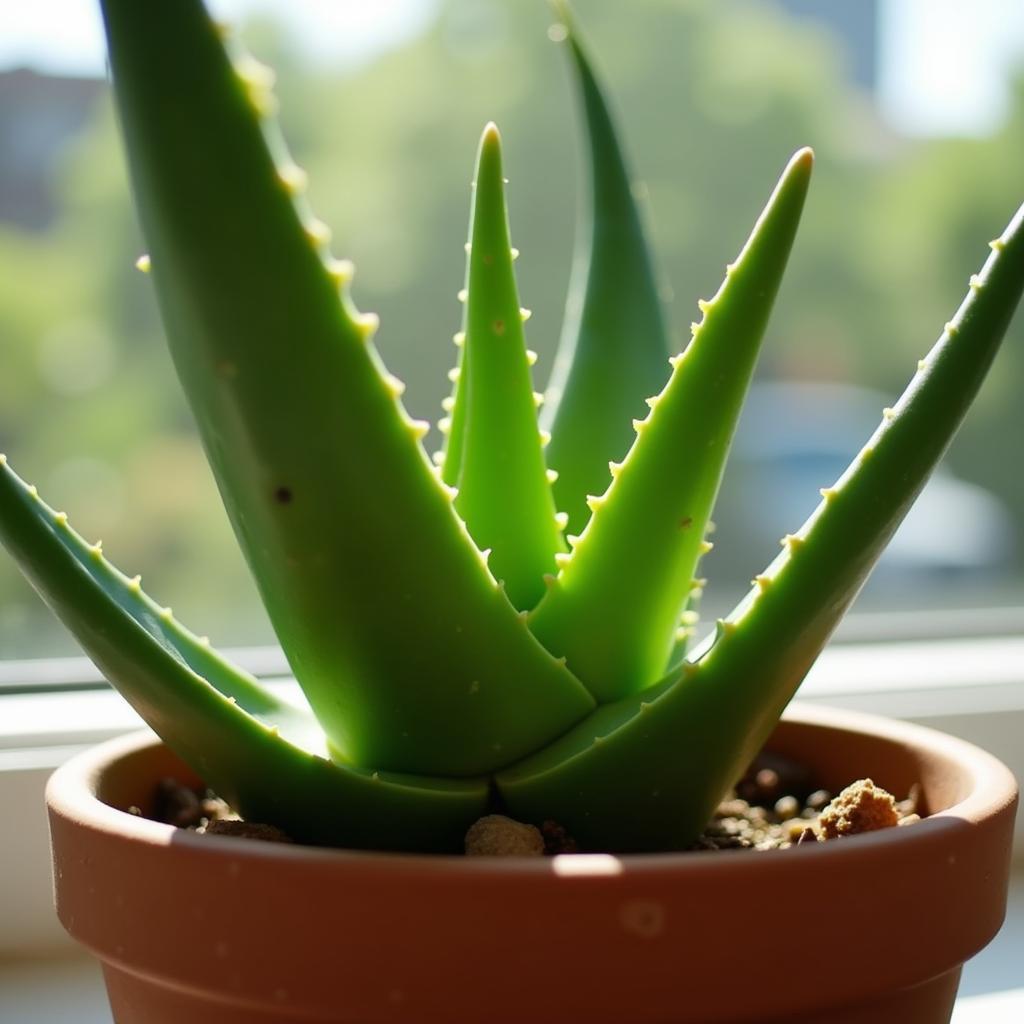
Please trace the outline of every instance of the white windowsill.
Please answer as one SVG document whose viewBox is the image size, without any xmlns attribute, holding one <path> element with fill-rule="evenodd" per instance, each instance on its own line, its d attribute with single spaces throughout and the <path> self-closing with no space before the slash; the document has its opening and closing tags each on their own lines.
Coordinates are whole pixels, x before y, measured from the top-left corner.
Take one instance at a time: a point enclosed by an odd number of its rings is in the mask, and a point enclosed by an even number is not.
<svg viewBox="0 0 1024 1024">
<path fill-rule="evenodd" d="M 799 698 L 909 719 L 967 718 L 1024 712 L 1024 637 L 981 637 L 977 638 L 832 645 L 823 653 L 800 689 Z M 55 767 L 69 756 L 69 752 L 144 725 L 117 693 L 107 689 L 5 694 L 0 687 L 0 771 L 35 765 Z M 51 685 L 63 678 L 83 682 L 100 679 L 99 673 L 84 659 L 55 659 L 46 661 L 0 662 L 0 685 L 20 676 Z M 258 673 L 270 687 L 299 697 L 297 687 L 281 677 L 288 668 L 278 651 L 269 647 L 231 652 L 235 660 Z"/>
</svg>

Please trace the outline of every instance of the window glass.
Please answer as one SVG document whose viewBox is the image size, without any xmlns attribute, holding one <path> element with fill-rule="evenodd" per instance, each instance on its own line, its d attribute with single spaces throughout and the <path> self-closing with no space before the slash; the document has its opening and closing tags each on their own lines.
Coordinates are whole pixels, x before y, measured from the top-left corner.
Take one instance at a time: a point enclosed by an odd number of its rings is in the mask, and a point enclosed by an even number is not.
<svg viewBox="0 0 1024 1024">
<path fill-rule="evenodd" d="M 708 614 L 722 612 L 775 553 L 781 534 L 796 529 L 908 380 L 1023 196 L 1024 84 L 1000 71 L 1022 32 L 1015 4 L 939 5 L 846 4 L 592 0 L 577 6 L 610 88 L 649 204 L 649 222 L 680 347 L 700 298 L 713 294 L 791 151 L 811 143 L 819 156 L 815 182 L 716 516 L 715 549 L 705 562 Z M 271 641 L 271 633 L 230 534 L 163 345 L 150 281 L 133 268 L 144 247 L 135 225 L 107 86 L 99 78 L 17 66 L 17 56 L 0 56 L 0 281 L 0 451 L 124 571 L 142 574 L 148 591 L 221 646 Z M 309 170 L 311 204 L 334 231 L 336 255 L 355 259 L 357 303 L 382 315 L 379 345 L 390 370 L 408 383 L 405 401 L 414 416 L 438 420 L 454 358 L 473 152 L 482 124 L 495 118 L 504 133 L 514 243 L 523 251 L 517 269 L 541 386 L 557 339 L 572 248 L 579 170 L 567 79 L 556 49 L 545 41 L 545 5 L 473 0 L 393 4 L 407 19 L 368 36 L 376 56 L 323 49 L 332 24 L 308 28 L 319 4 L 264 3 L 246 36 L 257 55 L 277 69 L 283 126 L 297 160 Z M 997 367 L 946 461 L 862 598 L 862 608 L 1007 605 L 1021 602 L 1024 500 L 1019 448 L 1024 424 L 1024 318 L 1018 318 Z M 0 658 L 16 658 L 75 650 L 4 557 L 0 557 Z M 975 104 L 943 122 L 940 101 L 910 75 L 926 48 Z M 943 38 L 961 44 L 957 54 L 942 53 Z M 956 10 L 974 26 L 956 30 Z"/>
</svg>

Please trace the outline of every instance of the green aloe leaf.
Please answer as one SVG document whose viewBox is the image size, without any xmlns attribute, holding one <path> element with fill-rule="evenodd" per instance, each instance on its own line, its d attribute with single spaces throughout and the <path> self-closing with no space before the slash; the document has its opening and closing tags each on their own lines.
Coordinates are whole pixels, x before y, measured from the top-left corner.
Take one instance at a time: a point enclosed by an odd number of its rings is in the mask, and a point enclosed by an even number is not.
<svg viewBox="0 0 1024 1024">
<path fill-rule="evenodd" d="M 161 608 L 142 591 L 138 577 L 130 579 L 107 561 L 99 544 L 89 544 L 69 526 L 67 516 L 45 505 L 35 488 L 23 483 L 0 455 L 0 537 L 33 585 L 105 675 L 142 717 L 214 789 L 248 820 L 276 824 L 297 840 L 361 847 L 391 846 L 429 850 L 458 850 L 465 830 L 488 804 L 487 781 L 416 778 L 357 769 L 330 761 L 323 733 L 311 714 L 276 697 L 176 621 L 169 608 Z"/>
<path fill-rule="evenodd" d="M 401 385 L 386 373 L 370 341 L 375 322 L 358 314 L 347 294 L 350 266 L 329 256 L 326 229 L 299 197 L 304 176 L 288 159 L 272 121 L 271 74 L 246 55 L 229 51 L 198 0 L 152 5 L 126 0 L 102 0 L 114 83 L 138 209 L 150 250 L 153 279 L 176 367 L 193 408 L 225 505 L 294 673 L 340 757 L 365 767 L 457 776 L 482 773 L 532 751 L 579 719 L 593 704 L 583 687 L 535 641 L 488 571 L 418 442 L 426 426 L 411 422 L 399 402 Z"/>
<path fill-rule="evenodd" d="M 664 366 L 671 349 L 655 275 L 635 195 L 633 181 L 610 112 L 589 58 L 570 17 L 568 3 L 553 4 L 566 31 L 566 40 L 587 129 L 590 203 L 582 215 L 562 331 L 540 424 L 552 437 L 546 452 L 548 464 L 559 475 L 553 484 L 557 507 L 568 516 L 567 531 L 579 535 L 589 518 L 586 496 L 601 493 L 607 483 L 607 462 L 621 460 L 632 442 L 631 420 L 644 414 L 644 400 L 658 392 L 664 382 Z"/>
<path fill-rule="evenodd" d="M 498 776 L 498 785 L 511 814 L 530 821 L 557 820 L 588 849 L 645 850 L 680 848 L 695 839 L 716 804 L 764 742 L 950 442 L 986 374 L 1024 290 L 1024 206 L 998 240 L 981 273 L 971 278 L 970 292 L 894 407 L 884 411 L 881 425 L 836 484 L 824 489 L 822 503 L 798 532 L 784 540 L 784 551 L 755 582 L 752 592 L 680 669 L 646 692 L 603 707 L 542 752 Z"/>
<path fill-rule="evenodd" d="M 544 592 L 543 576 L 556 572 L 555 554 L 563 548 L 542 449 L 523 328 L 524 312 L 520 307 L 513 268 L 505 201 L 500 136 L 493 123 L 485 129 L 479 148 L 469 249 L 463 355 L 453 416 L 465 422 L 465 434 L 458 449 L 450 449 L 451 458 L 461 455 L 461 465 L 454 477 L 458 493 L 454 504 L 479 548 L 490 550 L 489 567 L 517 608 L 532 608 Z"/>
<path fill-rule="evenodd" d="M 648 687 L 664 673 L 687 600 L 696 583 L 693 572 L 705 547 L 705 533 L 736 425 L 803 208 L 813 161 L 810 149 L 794 155 L 741 253 L 729 269 L 717 296 L 701 305 L 704 321 L 694 325 L 692 342 L 682 354 L 672 358 L 673 372 L 661 395 L 651 400 L 648 418 L 635 422 L 636 440 L 603 496 L 590 499 L 593 515 L 545 597 L 530 616 L 531 629 L 551 652 L 567 657 L 569 667 L 602 703 Z"/>
</svg>

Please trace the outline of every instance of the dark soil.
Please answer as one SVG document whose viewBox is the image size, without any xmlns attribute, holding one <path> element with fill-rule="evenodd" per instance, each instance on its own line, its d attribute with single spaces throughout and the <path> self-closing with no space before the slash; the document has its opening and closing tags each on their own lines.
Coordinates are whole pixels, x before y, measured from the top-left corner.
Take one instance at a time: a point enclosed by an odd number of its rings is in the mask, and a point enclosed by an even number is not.
<svg viewBox="0 0 1024 1024">
<path fill-rule="evenodd" d="M 691 849 L 697 850 L 749 849 L 764 850 L 785 848 L 806 843 L 823 842 L 888 827 L 908 825 L 920 819 L 916 811 L 918 800 L 916 792 L 900 802 L 867 778 L 853 783 L 835 797 L 826 790 L 816 789 L 801 798 L 788 791 L 773 801 L 754 792 L 746 800 L 736 794 L 720 803 L 712 821 Z"/>
<path fill-rule="evenodd" d="M 919 820 L 917 791 L 899 801 L 868 779 L 855 781 L 837 796 L 817 786 L 805 767 L 776 754 L 764 753 L 758 757 L 730 795 L 718 807 L 711 822 L 690 849 L 700 851 L 781 849 L 806 843 L 828 841 L 881 828 L 908 825 Z M 243 821 L 210 790 L 196 791 L 169 777 L 158 784 L 151 819 L 201 833 L 288 843 L 292 839 L 274 826 Z M 479 856 L 509 855 L 534 856 L 581 852 L 572 837 L 557 822 L 545 821 L 540 829 L 495 814 L 479 820 L 467 834 L 467 854 Z M 140 809 L 132 806 L 129 813 L 142 814 Z"/>
</svg>

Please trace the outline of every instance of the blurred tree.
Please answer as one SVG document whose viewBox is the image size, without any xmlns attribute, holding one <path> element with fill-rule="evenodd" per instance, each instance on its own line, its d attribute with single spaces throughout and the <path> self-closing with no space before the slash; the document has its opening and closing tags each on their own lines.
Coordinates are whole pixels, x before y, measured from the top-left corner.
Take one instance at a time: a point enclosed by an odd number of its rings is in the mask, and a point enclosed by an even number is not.
<svg viewBox="0 0 1024 1024">
<path fill-rule="evenodd" d="M 763 375 L 832 380 L 852 378 L 895 395 L 960 298 L 986 247 L 1020 200 L 1024 89 L 1012 123 L 992 140 L 909 144 L 880 125 L 867 96 L 846 82 L 839 40 L 763 1 L 577 0 L 579 16 L 613 96 L 649 201 L 648 217 L 680 347 L 699 298 L 712 295 L 791 151 L 806 143 L 818 151 L 816 179 L 766 348 Z M 263 23 L 244 33 L 256 55 L 277 67 L 283 127 L 298 161 L 309 170 L 311 205 L 334 230 L 336 253 L 356 260 L 356 302 L 382 316 L 379 344 L 390 369 L 408 382 L 407 403 L 416 416 L 437 419 L 456 351 L 448 341 L 458 327 L 473 152 L 483 123 L 496 119 L 505 138 L 513 238 L 523 301 L 534 310 L 527 337 L 540 354 L 536 383 L 544 383 L 558 334 L 571 255 L 578 185 L 578 139 L 562 55 L 545 38 L 546 6 L 505 0 L 445 0 L 423 36 L 359 69 L 310 72 L 287 37 Z M 87 536 L 102 535 L 112 557 L 197 628 L 212 630 L 218 643 L 269 639 L 269 630 L 233 544 L 160 339 L 150 284 L 132 266 L 141 251 L 109 103 L 104 103 L 86 137 L 66 153 L 60 177 L 60 217 L 45 235 L 0 228 L 0 447 Z M 1024 358 L 1018 325 L 999 372 L 953 454 L 958 466 L 1012 503 L 1017 523 L 1024 523 L 1024 484 L 1004 469 L 1024 415 L 1012 392 Z M 4 559 L 0 559 L 0 656 L 64 648 L 66 643 Z"/>
</svg>

